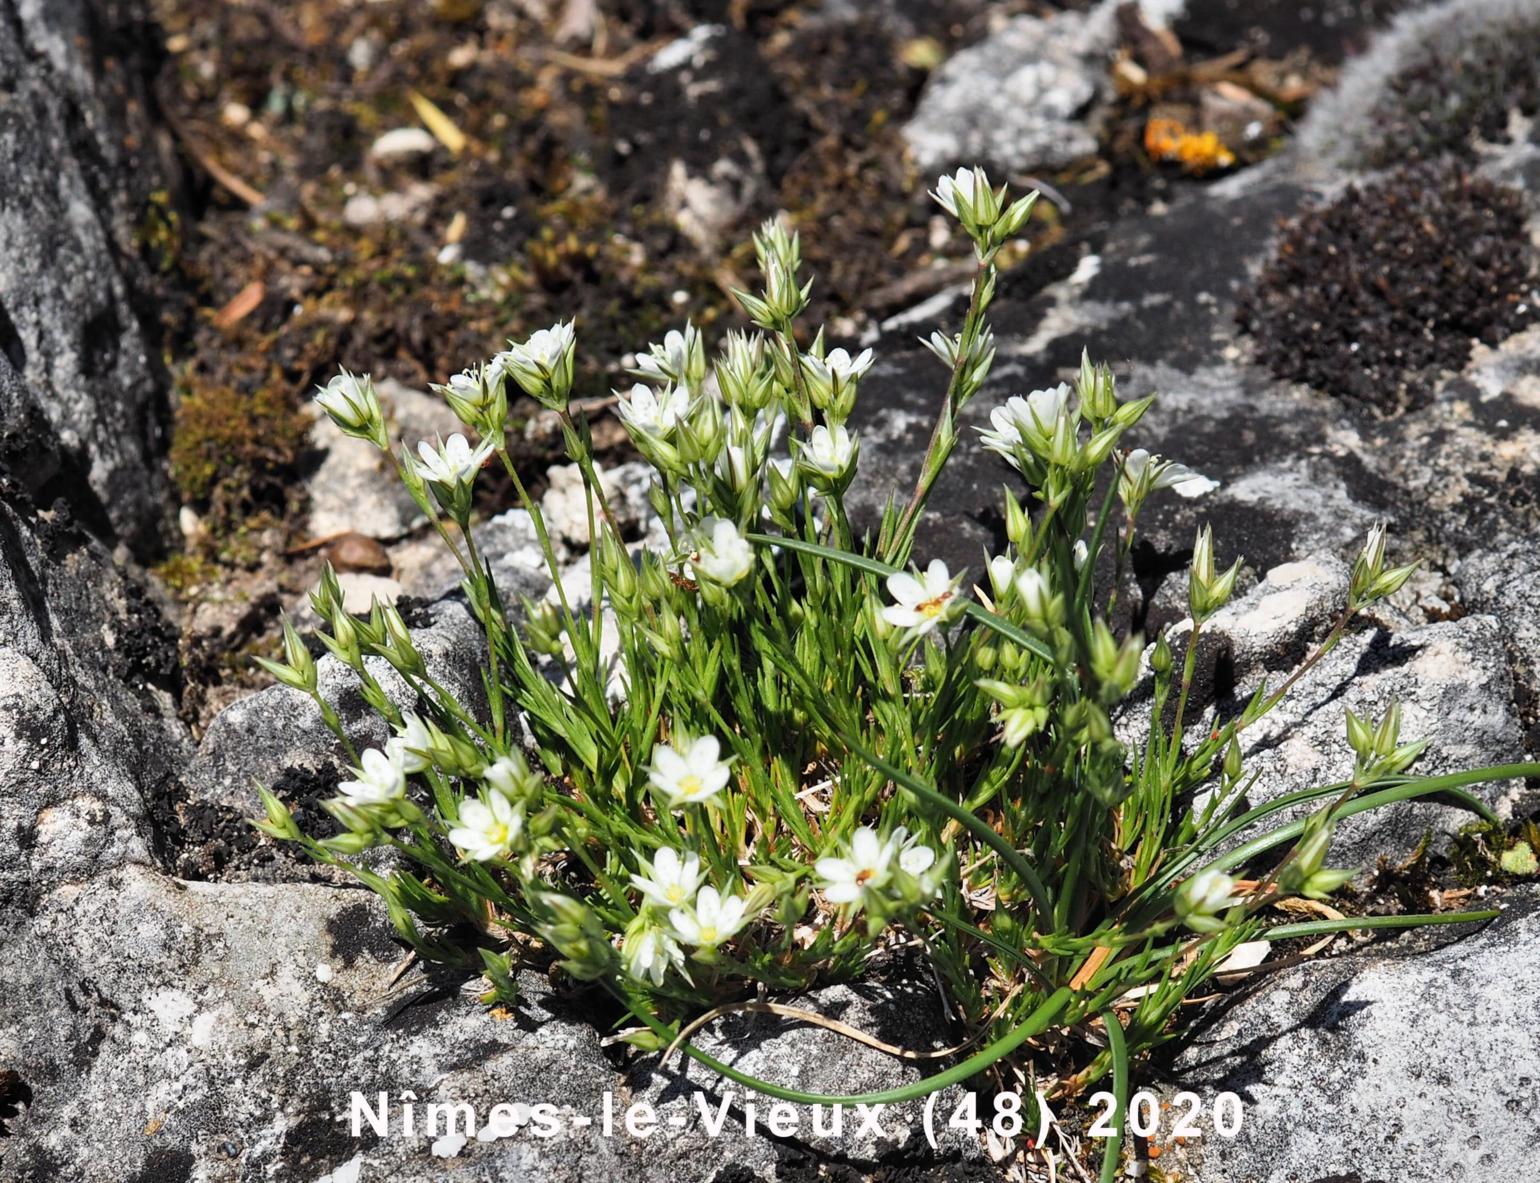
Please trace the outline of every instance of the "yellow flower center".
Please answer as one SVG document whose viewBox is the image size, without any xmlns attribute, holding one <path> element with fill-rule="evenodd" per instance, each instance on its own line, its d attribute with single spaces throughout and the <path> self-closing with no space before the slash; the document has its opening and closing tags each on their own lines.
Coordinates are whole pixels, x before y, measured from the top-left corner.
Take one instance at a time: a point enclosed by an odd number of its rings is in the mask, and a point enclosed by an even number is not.
<svg viewBox="0 0 1540 1183">
<path fill-rule="evenodd" d="M 704 784 L 700 777 L 693 774 L 689 774 L 680 779 L 679 784 L 681 795 L 688 797 L 699 795 L 704 789 Z"/>
<path fill-rule="evenodd" d="M 677 903 L 682 902 L 685 897 L 685 893 L 681 886 L 676 884 L 667 888 L 665 893 L 668 899 L 672 903 Z"/>
<path fill-rule="evenodd" d="M 919 613 L 928 618 L 933 618 L 941 614 L 952 597 L 952 592 L 948 591 L 931 599 L 919 603 L 915 608 Z"/>
<path fill-rule="evenodd" d="M 716 941 L 718 928 L 714 925 L 701 925 L 699 931 L 700 943 L 712 943 Z"/>
<path fill-rule="evenodd" d="M 485 836 L 491 845 L 504 846 L 509 841 L 509 827 L 501 823 L 495 823 L 486 830 Z"/>
</svg>

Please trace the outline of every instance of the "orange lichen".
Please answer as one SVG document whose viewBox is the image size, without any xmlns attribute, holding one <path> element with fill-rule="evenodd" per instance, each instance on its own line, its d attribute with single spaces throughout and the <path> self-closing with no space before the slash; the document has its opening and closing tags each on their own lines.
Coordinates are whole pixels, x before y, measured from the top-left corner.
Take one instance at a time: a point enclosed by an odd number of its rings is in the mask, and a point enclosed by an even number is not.
<svg viewBox="0 0 1540 1183">
<path fill-rule="evenodd" d="M 1145 150 L 1156 161 L 1178 163 L 1188 173 L 1201 174 L 1232 166 L 1235 162 L 1235 156 L 1213 131 L 1191 132 L 1177 120 L 1164 117 L 1152 117 L 1147 121 L 1144 138 Z"/>
</svg>

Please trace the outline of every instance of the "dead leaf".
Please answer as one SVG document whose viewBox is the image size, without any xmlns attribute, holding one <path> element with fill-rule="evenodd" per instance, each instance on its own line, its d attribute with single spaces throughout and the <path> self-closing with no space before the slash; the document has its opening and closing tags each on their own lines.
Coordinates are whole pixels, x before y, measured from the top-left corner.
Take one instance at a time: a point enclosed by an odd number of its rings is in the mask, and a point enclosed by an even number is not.
<svg viewBox="0 0 1540 1183">
<path fill-rule="evenodd" d="M 253 280 L 247 284 L 219 310 L 214 319 L 215 326 L 226 331 L 255 311 L 267 293 L 265 285 L 261 280 Z"/>
<path fill-rule="evenodd" d="M 468 141 L 464 133 L 443 110 L 415 89 L 408 92 L 408 97 L 419 118 L 430 133 L 453 155 L 458 156 L 464 149 Z"/>
</svg>

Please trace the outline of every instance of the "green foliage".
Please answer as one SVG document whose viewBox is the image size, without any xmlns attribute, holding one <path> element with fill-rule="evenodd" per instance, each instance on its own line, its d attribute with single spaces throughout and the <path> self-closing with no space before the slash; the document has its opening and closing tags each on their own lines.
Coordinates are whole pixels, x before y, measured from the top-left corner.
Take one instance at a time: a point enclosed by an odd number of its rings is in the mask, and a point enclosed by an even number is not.
<svg viewBox="0 0 1540 1183">
<path fill-rule="evenodd" d="M 1121 1020 L 1112 1049 L 1087 1054 L 1066 1086 L 1080 1087 L 1131 1058 L 1172 1035 L 1179 1008 L 1238 944 L 1268 932 L 1267 909 L 1287 896 L 1324 897 L 1348 877 L 1325 863 L 1336 818 L 1480 779 L 1409 777 L 1422 745 L 1400 743 L 1400 712 L 1348 724 L 1357 759 L 1352 778 L 1241 812 L 1248 777 L 1239 736 L 1283 697 L 1292 677 L 1213 730 L 1188 731 L 1197 634 L 1231 595 L 1239 560 L 1221 570 L 1209 532 L 1201 532 L 1189 581 L 1194 625 L 1179 663 L 1168 642 L 1118 634 L 1095 577 L 1128 562 L 1141 505 L 1157 491 L 1204 478 L 1122 442 L 1152 401 L 1122 399 L 1110 370 L 1085 361 L 1074 381 L 1008 400 L 982 438 L 1020 477 L 1004 494 L 1009 547 L 987 562 L 975 593 L 938 561 L 910 568 L 916 525 L 995 355 L 988 322 L 997 255 L 1031 211 L 969 169 L 938 184 L 938 199 L 975 240 L 979 266 L 962 329 L 929 342 L 947 377 L 917 486 L 889 504 L 878 531 L 858 535 L 844 508 L 860 447 L 846 423 L 873 361 L 796 331 L 810 289 L 796 236 L 772 222 L 754 240 L 764 286 L 740 297 L 757 330 L 728 335 L 714 362 L 690 325 L 642 355 L 620 416 L 654 471 L 652 502 L 668 541 L 661 547 L 625 544 L 597 482 L 587 424 L 570 410 L 575 332 L 561 323 L 450 380 L 440 391 L 474 435 L 398 451 L 400 477 L 464 569 L 463 589 L 486 634 L 485 709 L 457 701 L 435 679 L 393 607 L 350 616 L 329 570 L 312 598 L 327 649 L 356 673 L 364 698 L 396 732 L 385 748 L 354 752 L 298 635 L 285 631 L 285 661 L 265 663 L 278 679 L 315 699 L 357 767 L 328 808 L 342 828 L 328 838 L 306 835 L 270 793 L 261 829 L 352 871 L 383 896 L 398 933 L 422 955 L 485 976 L 488 997 L 513 1002 L 512 960 L 538 942 L 572 975 L 612 989 L 662 1047 L 699 1011 L 765 987 L 782 991 L 859 973 L 876 950 L 903 935 L 920 941 L 958 1013 L 993 1039 L 962 1064 L 881 1100 L 918 1095 L 983 1069 L 1047 1026 Z M 564 583 L 539 513 L 505 447 L 511 383 L 557 412 L 586 485 L 594 549 L 585 578 Z M 555 586 L 516 626 L 469 528 L 473 483 L 484 463 L 503 464 L 534 522 Z M 342 374 L 319 395 L 322 407 L 347 434 L 389 446 L 368 378 Z M 1411 568 L 1389 568 L 1378 529 L 1355 566 L 1349 607 L 1307 666 L 1336 643 L 1358 610 L 1401 587 Z M 1143 679 L 1155 722 L 1134 743 L 1114 726 L 1122 703 Z M 377 676 L 383 660 L 416 695 L 410 711 L 390 700 Z M 382 876 L 356 859 L 376 846 L 394 849 L 404 868 Z M 794 1100 L 806 1097 L 689 1051 L 734 1079 Z M 1282 844 L 1292 848 L 1269 872 L 1242 878 L 1243 864 Z M 1309 804 L 1316 812 L 1280 827 L 1277 813 Z"/>
</svg>

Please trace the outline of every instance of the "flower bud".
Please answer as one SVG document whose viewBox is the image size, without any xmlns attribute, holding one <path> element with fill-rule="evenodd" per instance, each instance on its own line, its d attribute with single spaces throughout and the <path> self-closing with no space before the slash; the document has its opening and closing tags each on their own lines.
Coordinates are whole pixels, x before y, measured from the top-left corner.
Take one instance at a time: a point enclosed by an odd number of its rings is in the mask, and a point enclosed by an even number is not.
<svg viewBox="0 0 1540 1183">
<path fill-rule="evenodd" d="M 389 444 L 381 406 L 369 375 L 356 376 L 344 370 L 329 381 L 326 387 L 319 387 L 315 401 L 345 434 L 369 441 L 382 450 L 388 449 Z"/>
<path fill-rule="evenodd" d="M 1222 574 L 1216 573 L 1211 527 L 1205 526 L 1197 533 L 1189 573 L 1189 606 L 1194 622 L 1201 623 L 1211 617 L 1225 605 L 1232 594 L 1241 563 L 1239 558 Z"/>
</svg>

